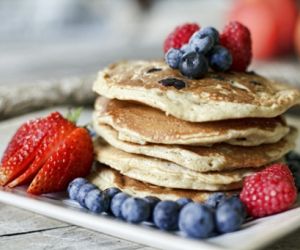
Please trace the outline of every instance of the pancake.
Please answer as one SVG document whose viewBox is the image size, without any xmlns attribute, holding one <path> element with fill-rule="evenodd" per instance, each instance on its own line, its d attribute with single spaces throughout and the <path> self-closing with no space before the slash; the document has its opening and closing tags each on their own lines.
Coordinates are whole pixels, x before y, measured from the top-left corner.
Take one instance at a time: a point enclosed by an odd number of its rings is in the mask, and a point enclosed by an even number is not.
<svg viewBox="0 0 300 250">
<path fill-rule="evenodd" d="M 275 117 L 281 114 L 294 105 L 300 103 L 300 91 L 296 89 L 277 82 L 272 81 L 251 72 L 228 72 L 224 73 L 218 72 L 209 72 L 203 79 L 190 79 L 184 76 L 177 70 L 173 70 L 165 63 L 161 61 L 126 61 L 113 64 L 99 73 L 98 77 L 93 86 L 93 90 L 99 94 L 112 99 L 129 100 L 137 101 L 159 109 L 180 119 L 193 122 L 201 122 L 240 118 L 261 117 Z M 163 80 L 172 78 L 186 82 L 186 87 L 179 89 L 171 86 L 166 87 L 159 83 Z"/>
<path fill-rule="evenodd" d="M 103 165 L 99 165 L 95 171 L 88 177 L 89 181 L 97 186 L 102 190 L 112 187 L 116 187 L 128 194 L 132 196 L 143 198 L 147 196 L 154 196 L 159 198 L 162 200 L 176 200 L 183 197 L 189 198 L 195 201 L 200 202 L 204 202 L 212 192 L 204 191 L 200 191 L 184 189 L 175 189 L 160 187 L 136 180 L 120 174 L 119 172 L 113 169 Z"/>
<path fill-rule="evenodd" d="M 174 163 L 154 158 L 141 155 L 127 153 L 111 146 L 102 140 L 98 140 L 95 146 L 95 152 L 97 161 L 119 171 L 122 174 L 131 178 L 151 184 L 164 187 L 173 188 L 214 191 L 221 190 L 234 190 L 242 187 L 242 181 L 244 177 L 258 170 L 256 169 L 242 169 L 230 171 L 201 173 L 184 168 Z"/>
<path fill-rule="evenodd" d="M 95 106 L 94 123 L 108 124 L 118 132 L 118 138 L 121 140 L 141 144 L 151 143 L 162 144 L 202 145 L 208 145 L 216 143 L 225 142 L 232 145 L 253 146 L 269 143 L 275 143 L 285 136 L 290 131 L 283 117 L 269 118 L 249 118 L 234 120 L 228 120 L 212 122 L 197 123 L 193 123 L 181 120 L 171 116 L 167 116 L 160 110 L 135 102 L 112 100 L 101 97 L 97 99 Z"/>
<path fill-rule="evenodd" d="M 226 144 L 216 144 L 211 147 L 195 146 L 189 146 L 153 144 L 140 145 L 133 143 L 122 141 L 117 138 L 117 133 L 114 129 L 107 125 L 94 124 L 95 131 L 106 141 L 114 147 L 129 153 L 139 154 L 170 161 L 188 169 L 199 172 L 231 170 L 239 168 L 255 168 L 263 166 L 278 160 L 295 147 L 295 138 L 297 134 L 296 129 L 292 128 L 290 133 L 288 135 L 278 142 L 273 144 L 267 144 L 251 147 L 243 147 Z"/>
</svg>

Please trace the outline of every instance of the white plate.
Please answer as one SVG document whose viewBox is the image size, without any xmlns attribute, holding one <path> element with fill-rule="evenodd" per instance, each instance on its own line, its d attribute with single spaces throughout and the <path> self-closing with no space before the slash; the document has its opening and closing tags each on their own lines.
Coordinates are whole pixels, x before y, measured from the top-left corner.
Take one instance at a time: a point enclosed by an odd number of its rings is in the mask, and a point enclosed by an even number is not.
<svg viewBox="0 0 300 250">
<path fill-rule="evenodd" d="M 170 249 L 200 249 L 205 250 L 238 249 L 243 250 L 258 249 L 295 230 L 300 227 L 300 209 L 299 198 L 297 205 L 292 209 L 283 213 L 252 221 L 245 224 L 242 230 L 204 240 L 197 240 L 185 238 L 177 233 L 172 233 L 164 232 L 154 228 L 149 225 L 135 225 L 129 224 L 105 215 L 94 215 L 81 208 L 74 202 L 67 199 L 63 193 L 51 194 L 39 197 L 27 195 L 24 188 L 21 187 L 13 190 L 4 188 L 0 189 L 0 201 L 5 203 L 25 209 L 66 222 L 108 234 L 121 238 L 159 248 Z M 5 122 L 0 124 L 0 153 L 1 155 L 11 137 L 20 124 L 30 118 L 48 114 L 49 110 L 38 112 Z M 84 111 L 81 122 L 83 124 L 89 122 L 91 111 Z M 298 125 L 300 120 L 294 118 L 291 122 Z M 61 112 L 67 109 L 61 108 Z"/>
</svg>

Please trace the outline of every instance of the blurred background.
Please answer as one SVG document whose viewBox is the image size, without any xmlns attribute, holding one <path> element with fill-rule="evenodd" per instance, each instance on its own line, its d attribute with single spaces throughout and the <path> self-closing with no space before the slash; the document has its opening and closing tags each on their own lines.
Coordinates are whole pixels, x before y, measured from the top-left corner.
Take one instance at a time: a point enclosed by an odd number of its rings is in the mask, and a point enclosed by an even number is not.
<svg viewBox="0 0 300 250">
<path fill-rule="evenodd" d="M 249 27 L 252 32 L 255 61 L 250 69 L 259 69 L 264 73 L 277 77 L 285 77 L 293 83 L 299 83 L 299 65 L 297 57 L 297 50 L 300 56 L 300 23 L 298 6 L 300 1 L 292 0 L 149 0 L 13 0 L 0 0 L 0 85 L 4 86 L 34 82 L 53 79 L 94 74 L 102 67 L 116 60 L 123 59 L 159 58 L 163 56 L 162 45 L 167 34 L 173 30 L 175 26 L 187 22 L 197 22 L 202 26 L 212 25 L 222 30 L 228 20 L 239 20 Z"/>
</svg>

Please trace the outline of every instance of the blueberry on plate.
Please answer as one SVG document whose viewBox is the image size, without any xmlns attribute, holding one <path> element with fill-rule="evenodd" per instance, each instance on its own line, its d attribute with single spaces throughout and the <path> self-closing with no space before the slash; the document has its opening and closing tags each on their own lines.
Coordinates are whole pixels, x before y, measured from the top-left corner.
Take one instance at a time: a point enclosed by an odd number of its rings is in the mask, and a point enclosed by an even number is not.
<svg viewBox="0 0 300 250">
<path fill-rule="evenodd" d="M 212 235 L 215 229 L 214 216 L 213 211 L 208 207 L 204 205 L 197 203 L 190 203 L 183 207 L 183 208 L 180 213 L 179 218 L 179 229 L 187 235 L 194 238 L 206 238 Z"/>
<path fill-rule="evenodd" d="M 170 48 L 165 55 L 165 60 L 166 62 L 171 68 L 176 69 L 179 67 L 179 63 L 181 58 L 183 54 L 181 50 L 180 49 Z"/>
<path fill-rule="evenodd" d="M 176 202 L 180 207 L 181 208 L 188 204 L 188 203 L 193 202 L 192 199 L 183 197 L 178 199 L 177 198 Z"/>
<path fill-rule="evenodd" d="M 123 192 L 118 192 L 112 199 L 110 205 L 110 210 L 115 217 L 123 219 L 121 211 L 121 207 L 123 203 L 126 199 L 130 197 L 129 195 Z"/>
<path fill-rule="evenodd" d="M 150 213 L 148 218 L 147 221 L 152 222 L 153 222 L 153 211 L 158 202 L 160 202 L 160 199 L 156 197 L 152 196 L 148 196 L 144 197 L 144 200 L 149 204 L 150 208 Z"/>
<path fill-rule="evenodd" d="M 128 222 L 135 223 L 140 223 L 147 220 L 149 218 L 150 214 L 150 206 L 148 202 L 143 199 L 139 198 L 131 197 L 129 198 L 128 198 L 122 203 L 121 208 L 121 212 L 123 219 L 124 219 Z"/>
<path fill-rule="evenodd" d="M 232 56 L 228 49 L 225 48 L 225 47 L 218 45 L 211 50 L 211 51 L 208 56 L 209 64 L 211 68 L 217 71 L 225 71 L 229 70 L 232 64 Z"/>
<path fill-rule="evenodd" d="M 212 48 L 214 45 L 214 41 L 212 37 L 208 36 L 201 37 L 199 36 L 194 36 L 193 39 L 191 39 L 189 43 L 191 50 L 200 53 L 205 54 L 209 52 Z"/>
<path fill-rule="evenodd" d="M 218 206 L 215 213 L 215 217 L 216 225 L 218 232 L 223 233 L 227 233 L 235 231 L 239 229 L 244 221 L 244 217 L 238 209 L 233 208 L 232 204 L 228 202 L 224 202 Z"/>
<path fill-rule="evenodd" d="M 216 193 L 211 194 L 205 202 L 205 205 L 209 206 L 211 208 L 216 209 L 218 205 L 219 204 L 224 201 L 226 200 L 226 195 L 224 193 L 220 192 L 216 192 Z"/>
<path fill-rule="evenodd" d="M 96 213 L 100 213 L 107 212 L 110 204 L 110 200 L 107 194 L 103 192 L 98 189 L 94 189 L 87 193 L 87 194 L 84 200 L 85 204 L 85 207 L 91 211 L 92 212 Z"/>
<path fill-rule="evenodd" d="M 229 204 L 232 208 L 232 209 L 236 209 L 242 216 L 244 218 L 248 217 L 247 216 L 247 213 L 245 205 L 243 203 L 237 195 L 234 195 L 224 200 L 222 200 L 219 204 L 220 207 L 223 203 L 225 203 Z"/>
<path fill-rule="evenodd" d="M 114 187 L 109 187 L 111 188 L 108 188 L 103 191 L 109 198 L 109 207 L 107 211 L 108 214 L 112 214 L 111 207 L 111 201 L 113 197 L 117 194 L 121 192 L 122 191 L 118 188 Z"/>
<path fill-rule="evenodd" d="M 183 56 L 179 64 L 179 69 L 182 74 L 190 78 L 195 78 L 195 79 L 203 77 L 208 71 L 208 64 L 207 60 L 203 55 L 196 52 L 191 52 L 184 55 Z"/>
<path fill-rule="evenodd" d="M 76 199 L 81 206 L 84 207 L 85 207 L 85 198 L 89 191 L 90 192 L 91 190 L 98 189 L 96 185 L 89 183 L 85 183 L 87 184 L 82 185 L 79 190 L 77 195 Z"/>
<path fill-rule="evenodd" d="M 108 188 L 103 191 L 109 198 L 110 199 L 111 199 L 118 193 L 122 191 L 120 189 L 115 187 L 110 187 L 112 188 Z"/>
<path fill-rule="evenodd" d="M 78 178 L 77 178 L 70 182 L 68 186 L 67 191 L 69 198 L 73 200 L 76 200 L 78 192 L 81 186 L 89 182 L 85 179 L 80 177 Z"/>
<path fill-rule="evenodd" d="M 155 225 L 160 229 L 169 231 L 178 229 L 178 218 L 180 209 L 179 205 L 176 202 L 172 201 L 167 200 L 163 201 L 160 201 L 155 207 L 153 213 L 153 220 Z"/>
</svg>

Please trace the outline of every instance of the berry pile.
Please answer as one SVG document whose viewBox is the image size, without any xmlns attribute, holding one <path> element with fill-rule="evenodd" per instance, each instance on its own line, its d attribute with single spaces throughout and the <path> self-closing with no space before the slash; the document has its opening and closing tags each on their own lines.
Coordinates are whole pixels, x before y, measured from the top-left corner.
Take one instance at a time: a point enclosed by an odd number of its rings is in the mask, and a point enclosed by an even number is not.
<svg viewBox="0 0 300 250">
<path fill-rule="evenodd" d="M 182 74 L 190 78 L 202 78 L 208 72 L 209 68 L 216 71 L 221 71 L 223 72 L 228 70 L 245 71 L 249 65 L 252 57 L 251 46 L 251 38 L 249 30 L 244 26 L 237 22 L 230 22 L 225 28 L 222 34 L 212 27 L 199 28 L 196 24 L 187 24 L 177 27 L 167 38 L 164 43 L 165 61 L 172 69 L 179 69 Z"/>
<path fill-rule="evenodd" d="M 288 209 L 293 205 L 296 200 L 297 196 L 297 191 L 292 174 L 287 165 L 283 164 L 273 164 L 267 168 L 250 176 L 246 177 L 244 183 L 240 198 L 247 208 L 247 212 L 254 218 L 270 215 L 284 211 Z"/>
<path fill-rule="evenodd" d="M 181 198 L 176 201 L 166 200 L 162 201 L 156 197 L 150 196 L 143 198 L 132 197 L 117 188 L 109 188 L 103 191 L 99 190 L 96 186 L 90 183 L 86 179 L 78 178 L 69 183 L 68 192 L 70 199 L 75 200 L 83 207 L 95 213 L 107 213 L 130 223 L 137 223 L 148 222 L 152 223 L 158 228 L 162 230 L 169 231 L 181 230 L 185 234 L 190 237 L 197 238 L 206 238 L 217 234 L 221 234 L 236 231 L 240 228 L 246 217 L 246 211 L 244 206 L 238 196 L 227 197 L 222 193 L 216 193 L 210 196 L 205 204 L 196 203 L 187 198 Z"/>
</svg>

